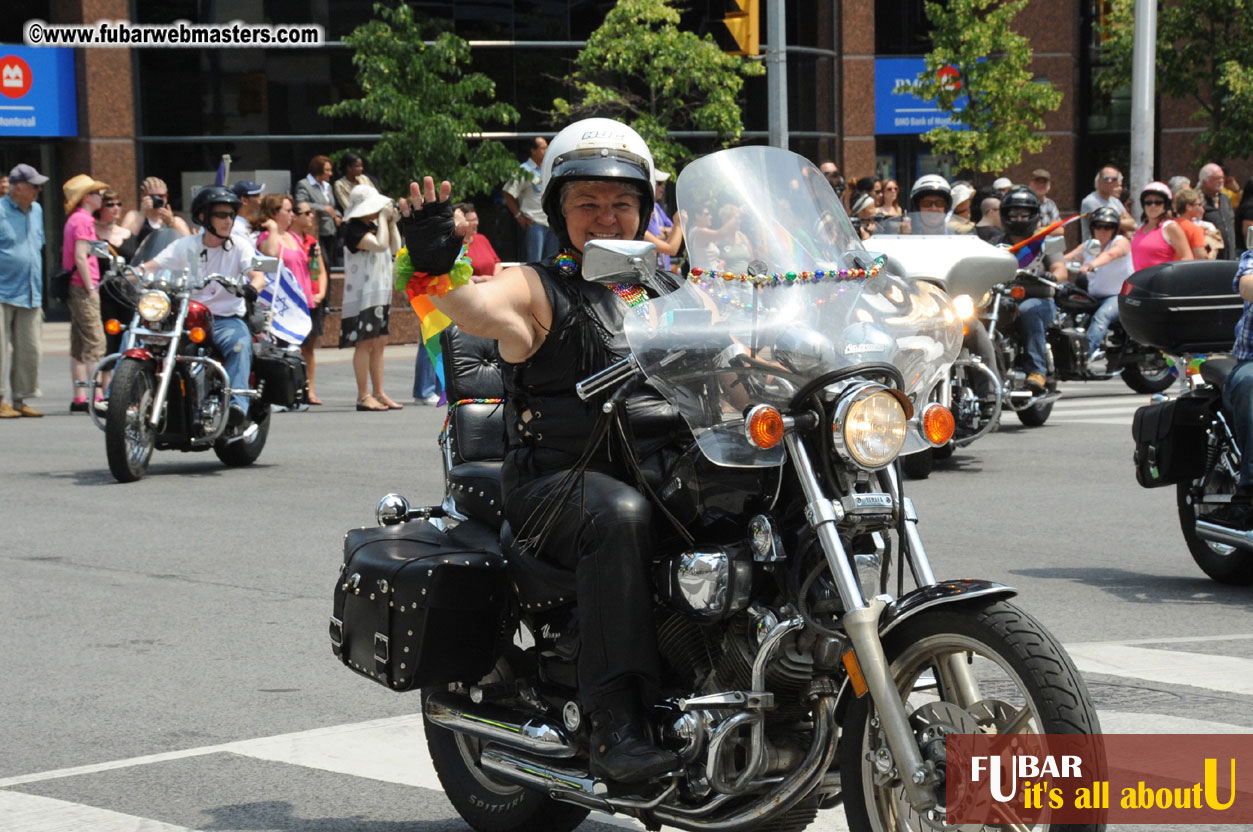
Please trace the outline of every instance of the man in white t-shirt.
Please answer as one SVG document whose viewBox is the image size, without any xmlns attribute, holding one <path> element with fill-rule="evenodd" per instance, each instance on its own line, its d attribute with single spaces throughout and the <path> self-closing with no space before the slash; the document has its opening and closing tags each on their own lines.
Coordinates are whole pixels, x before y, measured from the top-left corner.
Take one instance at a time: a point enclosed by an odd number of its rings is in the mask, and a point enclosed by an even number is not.
<svg viewBox="0 0 1253 832">
<path fill-rule="evenodd" d="M 232 232 L 240 201 L 228 188 L 210 185 L 197 193 L 192 204 L 192 218 L 203 230 L 198 234 L 180 238 L 143 265 L 146 272 L 167 269 L 174 271 L 186 270 L 197 275 L 217 274 L 235 276 L 244 274 L 257 252 L 247 237 Z M 251 367 L 251 334 L 244 319 L 246 304 L 244 298 L 233 294 L 215 280 L 193 293 L 191 298 L 205 305 L 214 316 L 213 342 L 223 359 L 223 364 L 233 389 L 247 389 Z M 244 421 L 249 400 L 241 395 L 232 395 L 230 406 L 229 425 L 235 429 Z M 249 270 L 248 277 L 252 288 L 258 291 L 265 286 L 265 273 Z"/>
<path fill-rule="evenodd" d="M 528 263 L 537 262 L 556 254 L 558 249 L 558 239 L 548 226 L 548 221 L 541 204 L 542 166 L 548 147 L 547 140 L 542 137 L 535 137 L 532 141 L 529 158 L 521 164 L 520 174 L 504 186 L 503 193 L 506 204 L 521 228 L 523 235 L 523 260 Z"/>
<path fill-rule="evenodd" d="M 1135 233 L 1136 223 L 1135 218 L 1128 212 L 1120 197 L 1123 175 L 1115 166 L 1104 166 L 1096 175 L 1094 184 L 1095 190 L 1087 195 L 1081 202 L 1081 224 L 1082 240 L 1091 239 L 1088 216 L 1099 207 L 1107 206 L 1119 214 L 1119 233 L 1131 234 Z"/>
</svg>

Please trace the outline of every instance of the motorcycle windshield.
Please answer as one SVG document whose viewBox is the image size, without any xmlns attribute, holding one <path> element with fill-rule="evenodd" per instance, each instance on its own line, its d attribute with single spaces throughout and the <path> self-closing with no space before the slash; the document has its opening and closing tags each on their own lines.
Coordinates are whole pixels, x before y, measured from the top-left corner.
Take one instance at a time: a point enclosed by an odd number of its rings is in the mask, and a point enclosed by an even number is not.
<svg viewBox="0 0 1253 832">
<path fill-rule="evenodd" d="M 682 288 L 628 313 L 625 332 L 633 353 L 653 385 L 682 413 L 704 453 L 714 463 L 733 466 L 771 466 L 783 462 L 783 446 L 761 450 L 744 435 L 744 415 L 749 407 L 769 403 L 787 414 L 797 393 L 814 379 L 861 364 L 892 364 L 902 373 L 905 391 L 915 400 L 931 388 L 960 350 L 962 330 L 946 294 L 927 283 L 905 281 L 886 272 L 867 254 L 830 186 L 812 163 L 790 151 L 767 147 L 742 147 L 716 153 L 689 164 L 677 182 L 678 206 L 694 270 Z M 734 270 L 742 260 L 750 274 Z"/>
</svg>

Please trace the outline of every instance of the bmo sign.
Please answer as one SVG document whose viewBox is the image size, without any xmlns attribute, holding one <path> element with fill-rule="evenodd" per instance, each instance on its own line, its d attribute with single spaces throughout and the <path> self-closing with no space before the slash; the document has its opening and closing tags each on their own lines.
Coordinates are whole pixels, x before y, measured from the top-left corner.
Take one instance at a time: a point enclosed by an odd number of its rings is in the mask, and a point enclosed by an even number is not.
<svg viewBox="0 0 1253 832">
<path fill-rule="evenodd" d="M 76 95 L 73 49 L 59 48 L 37 48 L 0 44 L 0 137 L 44 137 L 73 136 L 77 134 Z"/>
</svg>

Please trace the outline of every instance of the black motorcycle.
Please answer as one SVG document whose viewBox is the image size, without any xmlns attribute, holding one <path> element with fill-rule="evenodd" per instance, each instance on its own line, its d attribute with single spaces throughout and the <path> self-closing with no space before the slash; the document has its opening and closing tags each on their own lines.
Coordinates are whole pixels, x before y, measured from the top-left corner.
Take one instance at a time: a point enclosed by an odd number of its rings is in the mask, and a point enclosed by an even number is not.
<svg viewBox="0 0 1253 832">
<path fill-rule="evenodd" d="M 1072 269 L 1074 279 L 1059 285 L 1055 299 L 1059 312 L 1057 324 L 1049 328 L 1047 336 L 1057 370 L 1062 380 L 1100 381 L 1119 377 L 1135 392 L 1152 394 L 1165 391 L 1176 381 L 1178 374 L 1174 365 L 1161 351 L 1147 347 L 1128 337 L 1119 319 L 1112 322 L 1100 348 L 1105 354 L 1105 370 L 1098 370 L 1088 354 L 1087 327 L 1104 300 L 1087 294 L 1087 277 Z"/>
<path fill-rule="evenodd" d="M 650 384 L 680 413 L 688 428 L 656 469 L 640 460 L 641 485 L 669 519 L 652 563 L 663 692 L 647 721 L 658 742 L 682 758 L 680 770 L 628 789 L 589 774 L 589 726 L 577 686 L 578 633 L 572 574 L 553 566 L 501 521 L 502 387 L 491 342 L 446 332 L 450 411 L 444 442 L 447 493 L 442 505 L 416 508 L 392 494 L 378 508 L 379 528 L 349 532 L 330 630 L 333 650 L 350 669 L 395 691 L 421 689 L 428 748 L 442 785 L 458 813 L 476 830 L 570 830 L 594 809 L 688 830 L 804 830 L 820 810 L 842 803 L 852 829 L 940 829 L 945 819 L 945 739 L 947 733 L 1097 733 L 1098 718 L 1081 678 L 1058 642 L 1037 622 L 1007 600 L 1014 590 L 985 580 L 936 578 L 919 532 L 919 515 L 901 487 L 899 456 L 949 441 L 952 416 L 937 402 L 914 407 L 911 398 L 932 389 L 960 348 L 961 330 L 947 296 L 928 283 L 898 280 L 866 256 L 850 224 L 812 163 L 779 148 L 742 146 L 689 164 L 678 181 L 679 209 L 688 212 L 746 194 L 753 248 L 767 268 L 753 277 L 725 276 L 698 261 L 684 287 L 626 315 L 626 357 L 577 386 L 580 397 L 600 403 L 605 433 L 631 435 L 623 401 L 638 384 Z M 652 249 L 647 243 L 592 241 L 583 254 L 585 279 L 636 283 Z M 769 199 L 779 183 L 808 181 L 824 187 L 794 189 L 782 200 Z"/>
<path fill-rule="evenodd" d="M 152 274 L 111 257 L 113 264 L 101 282 L 136 309 L 128 325 L 115 319 L 105 322 L 110 331 L 125 333 L 120 352 L 103 357 L 91 372 L 91 401 L 100 373 L 113 370 L 106 414 L 88 411 L 104 433 L 109 470 L 119 482 L 135 482 L 145 475 L 154 450 L 213 451 L 224 464 L 234 467 L 250 465 L 260 456 L 269 435 L 271 403 L 288 406 L 300 401 L 305 385 L 303 360 L 297 350 L 286 350 L 261 337 L 253 343 L 253 369 L 249 389 L 234 391 L 212 341 L 213 313 L 190 296 L 214 280 L 236 294 L 245 294 L 246 275 L 200 275 L 162 270 Z M 250 402 L 242 425 L 228 426 L 229 400 L 234 393 L 246 396 Z M 277 267 L 276 258 L 256 257 L 249 268 L 273 272 Z M 93 243 L 92 256 L 111 258 L 106 243 Z"/>
<path fill-rule="evenodd" d="M 994 286 L 980 301 L 978 315 L 990 339 L 1001 383 L 1003 405 L 1014 412 L 1023 425 L 1034 427 L 1044 425 L 1051 414 L 1053 403 L 1063 395 L 1058 391 L 1059 373 L 1050 341 L 1046 350 L 1047 364 L 1045 391 L 1032 390 L 1026 383 L 1026 347 L 1024 335 L 1018 322 L 1018 306 L 1024 299 L 1050 296 L 1057 286 L 1056 282 L 1020 269 L 1014 279 Z"/>
<path fill-rule="evenodd" d="M 1134 454 L 1137 481 L 1145 488 L 1175 486 L 1181 532 L 1194 561 L 1212 580 L 1233 584 L 1253 584 L 1253 532 L 1238 529 L 1215 514 L 1228 505 L 1238 482 L 1242 449 L 1234 432 L 1234 416 L 1223 400 L 1222 390 L 1237 362 L 1231 357 L 1205 359 L 1196 373 L 1188 376 L 1186 391 L 1172 401 L 1156 395 L 1156 401 L 1137 410 L 1133 420 Z M 1128 332 L 1138 340 L 1171 354 L 1180 367 L 1188 367 L 1190 356 L 1230 352 L 1236 323 L 1243 312 L 1243 300 L 1231 290 L 1237 264 L 1229 261 L 1183 261 L 1145 269 L 1131 276 L 1119 301 L 1120 315 Z"/>
</svg>

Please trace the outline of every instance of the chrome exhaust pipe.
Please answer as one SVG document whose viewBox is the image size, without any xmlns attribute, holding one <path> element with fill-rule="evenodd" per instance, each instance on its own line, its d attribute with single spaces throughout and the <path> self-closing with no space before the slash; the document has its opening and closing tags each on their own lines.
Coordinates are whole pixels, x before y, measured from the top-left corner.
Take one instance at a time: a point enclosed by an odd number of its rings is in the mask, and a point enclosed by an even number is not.
<svg viewBox="0 0 1253 832">
<path fill-rule="evenodd" d="M 493 745 L 483 749 L 480 756 L 480 764 L 483 771 L 499 779 L 537 791 L 548 793 L 554 798 L 591 809 L 610 813 L 614 812 L 614 807 L 596 791 L 596 782 L 587 771 L 562 766 L 546 761 L 529 760 Z M 601 795 L 607 790 L 601 785 Z"/>
<path fill-rule="evenodd" d="M 1247 550 L 1253 550 L 1253 531 L 1241 531 L 1199 519 L 1195 523 L 1195 531 L 1198 537 L 1203 540 L 1232 546 Z"/>
<path fill-rule="evenodd" d="M 576 755 L 577 747 L 561 727 L 538 717 L 495 705 L 472 702 L 468 697 L 449 692 L 439 692 L 427 696 L 424 703 L 424 714 L 431 723 L 446 729 L 546 758 L 568 758 Z"/>
</svg>

